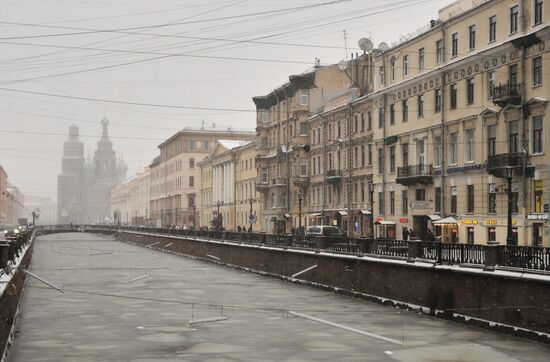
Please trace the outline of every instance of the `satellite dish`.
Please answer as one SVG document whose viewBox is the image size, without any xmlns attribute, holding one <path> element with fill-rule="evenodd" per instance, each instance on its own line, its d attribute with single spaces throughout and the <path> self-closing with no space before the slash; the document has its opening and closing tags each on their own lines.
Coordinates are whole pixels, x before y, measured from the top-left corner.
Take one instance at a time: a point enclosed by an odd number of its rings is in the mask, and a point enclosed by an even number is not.
<svg viewBox="0 0 550 362">
<path fill-rule="evenodd" d="M 347 69 L 348 67 L 348 62 L 344 60 L 341 60 L 338 64 L 338 68 L 343 71 Z"/>
<path fill-rule="evenodd" d="M 383 42 L 379 44 L 378 49 L 385 51 L 389 50 L 390 48 L 388 44 L 384 42 Z"/>
<path fill-rule="evenodd" d="M 362 38 L 358 41 L 358 45 L 361 50 L 363 50 L 363 52 L 368 52 L 372 51 L 374 46 L 371 40 L 367 38 Z"/>
</svg>

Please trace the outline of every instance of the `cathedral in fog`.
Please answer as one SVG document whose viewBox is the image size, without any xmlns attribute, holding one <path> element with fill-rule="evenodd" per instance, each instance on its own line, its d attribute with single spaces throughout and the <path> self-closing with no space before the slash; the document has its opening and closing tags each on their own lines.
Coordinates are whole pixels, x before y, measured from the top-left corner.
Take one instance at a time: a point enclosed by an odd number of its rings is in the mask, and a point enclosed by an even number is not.
<svg viewBox="0 0 550 362">
<path fill-rule="evenodd" d="M 69 139 L 64 142 L 61 174 L 58 177 L 58 202 L 57 219 L 59 224 L 78 223 L 104 223 L 109 221 L 111 217 L 109 209 L 109 200 L 111 189 L 126 178 L 127 166 L 123 161 L 117 158 L 108 134 L 108 121 L 105 117 L 101 122 L 103 129 L 101 138 L 98 142 L 94 155 L 86 160 L 84 156 L 84 145 L 79 139 L 79 128 L 73 124 L 69 129 Z"/>
</svg>

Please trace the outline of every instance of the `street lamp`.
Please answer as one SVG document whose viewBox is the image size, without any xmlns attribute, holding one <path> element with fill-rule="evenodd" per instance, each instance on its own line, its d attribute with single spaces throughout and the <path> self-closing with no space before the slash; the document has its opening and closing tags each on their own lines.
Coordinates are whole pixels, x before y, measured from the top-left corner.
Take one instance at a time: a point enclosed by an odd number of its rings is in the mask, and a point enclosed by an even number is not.
<svg viewBox="0 0 550 362">
<path fill-rule="evenodd" d="M 217 203 L 217 219 L 216 228 L 219 230 L 221 230 L 222 224 L 221 226 L 220 215 L 220 206 L 224 205 L 223 204 L 223 201 L 218 200 Z"/>
<path fill-rule="evenodd" d="M 253 203 L 254 199 L 251 197 L 249 198 L 250 208 L 249 218 L 250 226 L 250 232 L 252 232 L 253 222 Z"/>
<path fill-rule="evenodd" d="M 508 201 L 507 227 L 506 245 L 516 245 L 515 239 L 512 232 L 512 189 L 511 191 L 512 185 L 512 181 L 514 174 L 514 167 L 509 166 L 504 168 L 505 175 L 507 180 L 508 189 L 507 193 Z"/>
<path fill-rule="evenodd" d="M 303 195 L 301 191 L 298 191 L 297 195 L 298 199 L 299 213 L 299 223 L 298 232 L 300 236 L 302 232 L 302 203 Z"/>
<path fill-rule="evenodd" d="M 374 192 L 374 184 L 372 180 L 371 179 L 368 183 L 368 188 L 370 196 L 370 211 L 371 215 L 370 220 L 370 230 L 371 234 L 370 237 L 374 239 L 374 202 L 373 198 Z"/>
<path fill-rule="evenodd" d="M 196 206 L 197 205 L 193 204 L 193 227 L 196 231 Z"/>
</svg>

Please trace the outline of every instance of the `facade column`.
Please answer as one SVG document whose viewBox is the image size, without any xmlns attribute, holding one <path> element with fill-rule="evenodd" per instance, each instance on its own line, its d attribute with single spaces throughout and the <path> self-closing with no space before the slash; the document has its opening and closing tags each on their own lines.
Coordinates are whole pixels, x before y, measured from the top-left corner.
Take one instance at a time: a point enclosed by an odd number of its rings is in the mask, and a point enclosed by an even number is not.
<svg viewBox="0 0 550 362">
<path fill-rule="evenodd" d="M 216 200 L 217 192 L 217 167 L 213 166 L 212 167 L 212 181 L 211 179 L 212 185 L 212 194 L 213 200 L 212 205 L 215 200 Z"/>
<path fill-rule="evenodd" d="M 232 202 L 235 202 L 235 165 L 234 163 L 230 163 L 230 178 L 229 176 L 230 182 L 230 198 Z"/>
</svg>

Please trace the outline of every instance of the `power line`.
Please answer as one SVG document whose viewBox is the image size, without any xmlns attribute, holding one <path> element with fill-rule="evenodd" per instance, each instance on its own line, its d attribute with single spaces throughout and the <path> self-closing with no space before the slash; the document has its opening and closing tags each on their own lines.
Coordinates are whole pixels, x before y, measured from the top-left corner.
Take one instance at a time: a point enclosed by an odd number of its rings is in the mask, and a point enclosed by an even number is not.
<svg viewBox="0 0 550 362">
<path fill-rule="evenodd" d="M 147 103 L 124 101 L 119 101 L 106 99 L 87 97 L 73 96 L 50 93 L 5 88 L 0 87 L 0 90 L 10 92 L 29 94 L 52 97 L 72 99 L 86 101 L 93 101 L 109 103 L 153 107 L 165 108 L 186 109 L 198 110 L 217 111 L 240 112 L 256 112 L 256 110 L 248 109 L 217 108 L 188 106 L 175 105 L 163 104 Z"/>
</svg>

